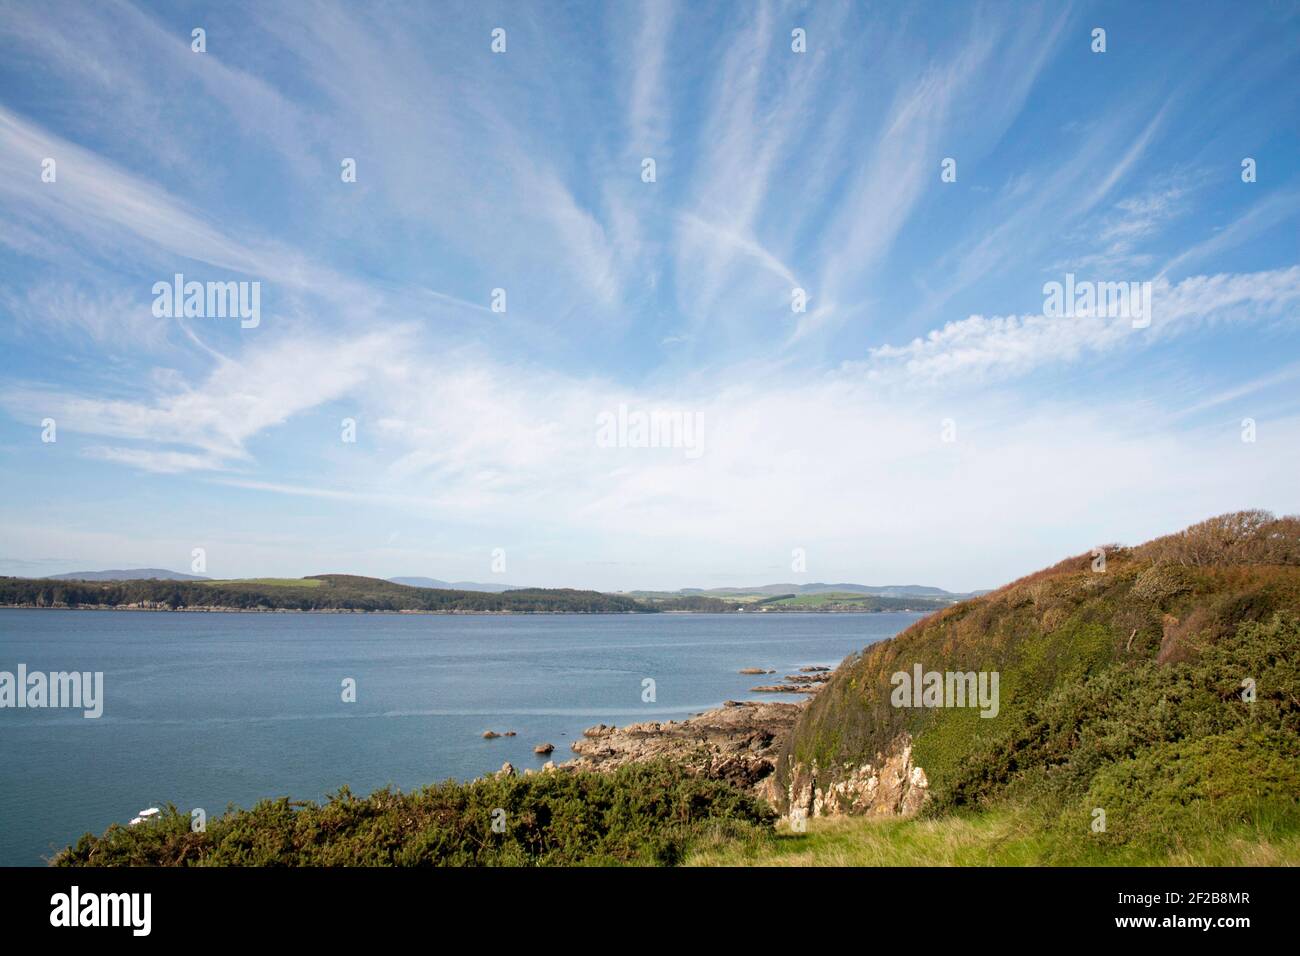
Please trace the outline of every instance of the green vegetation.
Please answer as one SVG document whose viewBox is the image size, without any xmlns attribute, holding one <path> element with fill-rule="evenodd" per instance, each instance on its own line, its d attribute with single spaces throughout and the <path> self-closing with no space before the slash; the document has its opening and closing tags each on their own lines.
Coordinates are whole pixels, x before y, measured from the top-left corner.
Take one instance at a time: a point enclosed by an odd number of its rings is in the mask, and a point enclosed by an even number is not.
<svg viewBox="0 0 1300 956">
<path fill-rule="evenodd" d="M 736 610 L 736 603 L 720 599 L 695 595 L 683 595 L 666 592 L 634 592 L 633 596 L 641 603 L 655 610 L 669 612 L 728 613 Z"/>
<path fill-rule="evenodd" d="M 800 594 L 786 593 L 769 595 L 752 591 L 729 591 L 725 589 L 714 589 L 706 594 L 656 591 L 632 591 L 629 595 L 650 606 L 660 610 L 724 613 L 741 611 L 782 612 L 842 612 L 933 611 L 952 606 L 953 601 L 926 597 L 894 597 L 842 591 L 823 591 Z"/>
<path fill-rule="evenodd" d="M 978 828 L 1012 817 L 1032 829 L 1036 858 L 1052 862 L 1148 862 L 1183 853 L 1220 854 L 1228 842 L 1260 838 L 1294 857 L 1300 806 L 1300 521 L 1251 512 L 1217 518 L 1137 548 L 1107 548 L 1104 572 L 1094 568 L 1094 555 L 1084 555 L 922 620 L 900 635 L 845 662 L 801 717 L 778 769 L 786 780 L 793 764 L 816 762 L 823 787 L 844 765 L 857 766 L 891 749 L 904 731 L 912 736 L 914 761 L 927 772 L 931 789 L 925 815 L 934 820 L 975 812 L 992 815 L 961 824 Z M 927 671 L 999 672 L 1001 712 L 989 720 L 973 708 L 892 707 L 890 676 L 919 664 Z M 1104 833 L 1092 830 L 1097 808 L 1107 814 Z M 1253 681 L 1254 701 L 1243 700 L 1245 680 Z"/>
<path fill-rule="evenodd" d="M 206 586 L 245 585 L 253 585 L 271 587 L 303 587 L 314 588 L 326 584 L 322 577 L 309 577 L 307 578 L 258 578 L 236 579 L 221 579 L 199 582 Z"/>
<path fill-rule="evenodd" d="M 360 799 L 343 790 L 323 804 L 264 801 L 249 810 L 234 809 L 208 824 L 204 833 L 191 833 L 190 818 L 170 806 L 153 821 L 130 827 L 114 825 L 99 837 L 87 834 L 53 860 L 55 866 L 244 866 L 671 865 L 681 862 L 693 846 L 738 841 L 755 845 L 770 835 L 774 814 L 761 801 L 725 783 L 706 779 L 665 764 L 640 764 L 610 774 L 558 771 L 526 776 L 487 777 L 465 784 L 450 781 L 407 794 L 384 789 Z M 496 811 L 504 810 L 504 832 L 494 832 L 492 824 Z"/>
<path fill-rule="evenodd" d="M 919 817 L 810 820 L 806 834 L 773 827 L 774 813 L 746 792 L 660 764 L 626 767 L 611 775 L 566 772 L 445 784 L 408 795 L 381 791 L 362 801 L 344 791 L 321 807 L 272 800 L 211 822 L 206 834 L 190 834 L 187 819 L 171 811 L 156 822 L 85 837 L 55 860 L 61 864 L 491 864 L 690 863 L 702 865 L 1300 865 L 1300 519 L 1247 512 L 1223 516 L 1137 547 L 1108 547 L 1103 565 L 1091 554 L 1074 557 L 994 592 L 945 608 L 845 662 L 803 712 L 779 762 L 777 783 L 787 783 L 796 764 L 814 767 L 817 787 L 911 739 L 913 760 L 929 777 L 929 799 Z M 977 707 L 893 707 L 891 675 L 919 664 L 926 671 L 996 672 L 1000 676 L 999 712 L 985 719 Z M 345 593 L 358 580 L 324 575 L 317 596 Z M 496 806 L 512 821 L 505 835 L 490 834 L 489 818 Z M 265 583 L 213 582 L 219 588 L 270 589 Z M 758 600 L 797 601 L 811 595 L 774 595 Z M 509 592 L 505 597 L 583 592 Z"/>
<path fill-rule="evenodd" d="M 1209 826 L 1181 833 L 1178 846 L 1164 847 L 1141 844 L 1118 846 L 1076 835 L 1066 839 L 1041 812 L 1025 806 L 1012 806 L 976 813 L 947 814 L 939 818 L 857 817 L 812 818 L 803 833 L 793 833 L 782 820 L 774 837 L 765 835 L 722 841 L 701 841 L 687 858 L 686 865 L 699 866 L 1115 866 L 1300 866 L 1300 816 L 1264 817 L 1237 826 Z"/>
<path fill-rule="evenodd" d="M 494 593 L 411 587 L 369 577 L 330 574 L 298 579 L 258 579 L 194 582 L 162 580 L 101 581 L 67 581 L 43 579 L 0 578 L 0 606 L 59 607 L 142 607 L 158 609 L 209 608 L 252 610 L 502 613 L 626 613 L 658 610 L 628 597 L 568 589 L 525 589 Z"/>
<path fill-rule="evenodd" d="M 950 601 L 910 597 L 888 597 L 848 592 L 831 592 L 805 594 L 786 594 L 764 598 L 755 602 L 755 607 L 765 611 L 845 611 L 868 612 L 904 611 L 933 611 L 952 606 Z"/>
</svg>

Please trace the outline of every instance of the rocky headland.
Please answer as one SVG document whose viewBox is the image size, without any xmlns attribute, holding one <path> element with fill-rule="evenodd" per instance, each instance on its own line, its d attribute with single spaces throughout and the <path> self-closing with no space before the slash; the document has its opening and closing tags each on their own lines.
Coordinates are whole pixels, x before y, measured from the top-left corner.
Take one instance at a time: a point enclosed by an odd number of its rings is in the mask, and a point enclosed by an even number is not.
<svg viewBox="0 0 1300 956">
<path fill-rule="evenodd" d="M 830 668 L 809 666 L 786 676 L 781 684 L 754 687 L 751 692 L 805 693 L 809 698 L 795 702 L 727 700 L 722 706 L 679 721 L 646 721 L 619 727 L 602 723 L 588 728 L 570 745 L 575 757 L 560 764 L 549 760 L 540 772 L 590 771 L 611 772 L 630 764 L 665 759 L 697 773 L 749 789 L 783 812 L 805 816 L 829 816 L 853 814 L 911 815 L 927 800 L 929 783 L 924 770 L 913 764 L 910 739 L 902 738 L 870 762 L 831 769 L 797 763 L 784 786 L 775 774 L 779 758 L 801 713 L 833 673 Z M 739 673 L 756 674 L 776 672 L 748 667 Z M 512 776 L 517 770 L 507 763 L 499 773 Z M 531 767 L 524 774 L 539 772 Z"/>
<path fill-rule="evenodd" d="M 601 724 L 589 728 L 570 746 L 577 757 L 561 766 L 572 769 L 610 771 L 630 763 L 666 759 L 685 765 L 691 770 L 747 787 L 756 787 L 774 772 L 777 757 L 805 703 L 727 701 L 724 706 L 681 721 L 650 721 L 618 727 Z"/>
</svg>

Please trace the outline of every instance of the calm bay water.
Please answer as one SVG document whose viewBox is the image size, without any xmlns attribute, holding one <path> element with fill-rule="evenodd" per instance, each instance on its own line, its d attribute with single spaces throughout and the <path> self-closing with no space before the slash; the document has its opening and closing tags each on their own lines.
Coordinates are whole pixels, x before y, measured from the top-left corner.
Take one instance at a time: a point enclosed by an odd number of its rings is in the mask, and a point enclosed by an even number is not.
<svg viewBox="0 0 1300 956">
<path fill-rule="evenodd" d="M 440 616 L 173 613 L 2 609 L 0 613 L 0 671 L 104 671 L 104 716 L 87 720 L 76 710 L 0 709 L 0 865 L 35 865 L 86 831 L 129 820 L 140 809 L 173 801 L 182 811 L 202 806 L 211 818 L 231 803 L 244 806 L 274 795 L 317 800 L 345 785 L 362 795 L 388 783 L 406 790 L 447 778 L 470 779 L 511 762 L 519 770 L 545 762 L 531 750 L 542 741 L 553 743 L 557 762 L 570 758 L 569 743 L 591 724 L 683 718 L 731 699 L 754 698 L 747 688 L 771 678 L 739 675 L 742 666 L 774 667 L 777 679 L 803 665 L 836 665 L 849 653 L 899 632 L 919 614 Z M 343 679 L 356 679 L 357 702 L 342 702 Z M 642 680 L 654 678 L 657 701 L 642 703 Z M 485 729 L 518 731 L 514 738 L 481 739 Z"/>
</svg>

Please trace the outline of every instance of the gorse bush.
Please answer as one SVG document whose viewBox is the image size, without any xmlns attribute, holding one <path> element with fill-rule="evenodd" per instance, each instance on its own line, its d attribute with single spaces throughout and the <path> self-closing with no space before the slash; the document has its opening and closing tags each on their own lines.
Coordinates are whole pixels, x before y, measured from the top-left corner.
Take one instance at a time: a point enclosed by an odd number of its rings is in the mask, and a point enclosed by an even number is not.
<svg viewBox="0 0 1300 956">
<path fill-rule="evenodd" d="M 1180 832 L 1239 824 L 1247 818 L 1299 820 L 1300 708 L 1300 521 L 1256 511 L 1219 517 L 1135 548 L 1107 547 L 1104 569 L 1094 565 L 1094 554 L 1079 555 L 989 594 L 927 617 L 899 635 L 847 660 L 801 716 L 777 770 L 786 781 L 794 764 L 816 765 L 819 786 L 897 746 L 901 734 L 911 735 L 914 761 L 926 771 L 930 785 L 927 816 L 1011 804 L 1033 807 L 1045 826 L 1061 826 L 1074 835 L 1089 835 L 1088 814 L 1100 806 L 1112 817 L 1105 841 L 1177 841 Z M 890 701 L 891 675 L 919 664 L 932 671 L 997 671 L 1000 676 L 1000 711 L 987 720 L 970 708 L 894 707 Z M 1256 702 L 1241 699 L 1246 677 L 1254 681 Z"/>
<path fill-rule="evenodd" d="M 1295 780 L 1300 768 L 1300 617 L 1280 613 L 1268 622 L 1243 624 L 1231 638 L 1205 648 L 1194 661 L 1165 665 L 1147 661 L 1119 664 L 1077 684 L 1064 685 L 1038 704 L 1028 708 L 997 737 L 983 742 L 965 755 L 955 773 L 933 791 L 928 813 L 987 803 L 1008 795 L 1063 801 L 1079 796 L 1134 767 L 1150 769 L 1164 762 L 1160 791 L 1179 774 L 1176 765 L 1182 759 L 1203 761 L 1208 753 L 1235 754 L 1236 759 L 1215 771 L 1219 783 L 1235 778 L 1240 795 L 1275 796 L 1277 780 Z M 1286 778 L 1262 773 L 1258 749 L 1263 746 L 1270 756 L 1263 764 L 1274 766 L 1272 756 L 1291 761 L 1296 773 Z M 1253 681 L 1254 702 L 1243 699 L 1245 679 Z M 1205 798 L 1218 798 L 1218 791 L 1206 790 Z M 1300 785 L 1289 792 L 1300 800 Z"/>
<path fill-rule="evenodd" d="M 487 777 L 469 783 L 447 782 L 406 794 L 386 789 L 360 799 L 344 789 L 322 804 L 295 804 L 286 799 L 264 801 L 247 810 L 235 809 L 208 823 L 205 833 L 191 833 L 189 817 L 170 806 L 156 821 L 130 827 L 112 826 L 100 836 L 87 834 L 52 861 L 57 866 L 272 866 L 669 865 L 678 863 L 696 842 L 765 839 L 776 817 L 766 804 L 729 784 L 701 777 L 665 764 L 640 764 L 609 774 L 561 771 L 518 777 Z M 503 820 L 502 832 L 493 832 L 493 818 Z"/>
</svg>

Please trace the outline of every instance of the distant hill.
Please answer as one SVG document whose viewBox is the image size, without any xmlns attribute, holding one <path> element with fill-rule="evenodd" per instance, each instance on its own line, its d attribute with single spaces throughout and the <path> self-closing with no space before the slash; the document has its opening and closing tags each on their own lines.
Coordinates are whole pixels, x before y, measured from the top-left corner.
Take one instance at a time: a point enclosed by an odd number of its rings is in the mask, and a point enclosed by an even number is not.
<svg viewBox="0 0 1300 956">
<path fill-rule="evenodd" d="M 212 579 L 204 576 L 190 575 L 165 569 L 151 568 L 138 568 L 136 569 L 116 569 L 96 571 L 84 571 L 46 576 L 45 580 L 82 581 L 164 580 L 187 581 L 204 581 Z"/>
<path fill-rule="evenodd" d="M 490 593 L 498 593 L 514 590 L 524 590 L 528 587 L 507 584 L 464 581 L 456 582 L 449 582 L 432 578 L 415 576 L 417 577 L 395 577 L 387 579 L 389 582 L 410 587 L 472 591 Z"/>
<path fill-rule="evenodd" d="M 379 579 L 352 575 L 326 574 L 297 579 L 202 580 L 198 581 L 146 579 L 91 581 L 0 577 L 0 606 L 37 607 L 114 607 L 159 610 L 248 610 L 428 612 L 455 613 L 611 613 L 652 612 L 659 610 L 630 597 L 569 589 L 519 589 L 501 593 L 411 587 Z"/>
<path fill-rule="evenodd" d="M 745 595 L 772 596 L 792 594 L 803 595 L 830 593 L 849 593 L 891 598 L 928 598 L 938 600 L 957 601 L 988 592 L 951 592 L 938 587 L 918 585 L 901 585 L 871 586 L 849 583 L 817 583 L 808 584 L 778 583 L 759 586 L 735 587 L 724 587 L 708 589 L 681 588 L 681 594 L 702 594 L 716 596 L 741 596 Z"/>
</svg>

